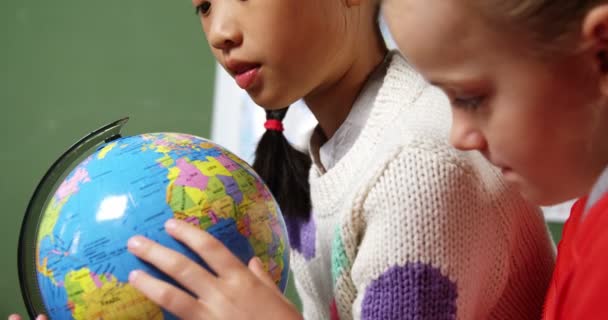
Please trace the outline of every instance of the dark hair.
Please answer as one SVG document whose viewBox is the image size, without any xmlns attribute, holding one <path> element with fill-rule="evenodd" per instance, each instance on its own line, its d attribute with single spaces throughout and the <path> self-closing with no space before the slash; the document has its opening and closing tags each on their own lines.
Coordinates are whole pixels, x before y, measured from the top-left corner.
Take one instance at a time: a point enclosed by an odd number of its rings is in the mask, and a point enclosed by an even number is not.
<svg viewBox="0 0 608 320">
<path fill-rule="evenodd" d="M 255 154 L 255 159 L 253 165 L 254 169 L 266 183 L 280 206 L 282 212 L 285 217 L 310 218 L 311 204 L 308 176 L 311 165 L 311 160 L 309 155 L 294 148 L 287 140 L 282 131 L 274 130 L 266 130 L 259 142 Z M 288 108 L 283 109 L 266 111 L 266 118 L 282 121 L 287 113 Z"/>
</svg>

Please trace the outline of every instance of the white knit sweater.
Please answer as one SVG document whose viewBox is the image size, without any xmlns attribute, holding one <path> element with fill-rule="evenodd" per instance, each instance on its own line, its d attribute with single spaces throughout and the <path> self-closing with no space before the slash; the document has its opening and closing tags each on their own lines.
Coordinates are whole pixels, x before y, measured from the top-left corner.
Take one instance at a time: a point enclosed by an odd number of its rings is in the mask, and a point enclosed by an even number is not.
<svg viewBox="0 0 608 320">
<path fill-rule="evenodd" d="M 499 173 L 476 152 L 465 153 L 454 150 L 447 143 L 450 120 L 449 102 L 437 89 L 427 84 L 399 55 L 394 55 L 366 125 L 350 151 L 331 169 L 325 173 L 313 166 L 310 175 L 313 215 L 309 221 L 287 220 L 292 248 L 292 268 L 306 319 L 539 319 L 554 262 L 554 249 L 540 211 L 524 202 L 519 195 L 504 184 Z"/>
</svg>

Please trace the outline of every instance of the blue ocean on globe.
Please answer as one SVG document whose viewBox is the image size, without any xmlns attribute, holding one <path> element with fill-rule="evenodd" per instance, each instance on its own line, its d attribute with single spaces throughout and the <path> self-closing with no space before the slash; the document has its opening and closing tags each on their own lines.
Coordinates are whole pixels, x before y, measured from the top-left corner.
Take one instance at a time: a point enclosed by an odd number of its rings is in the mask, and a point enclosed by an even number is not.
<svg viewBox="0 0 608 320">
<path fill-rule="evenodd" d="M 204 265 L 202 261 L 187 248 L 169 236 L 164 230 L 164 223 L 171 218 L 180 219 L 199 226 L 214 235 L 246 264 L 254 255 L 261 258 L 267 270 L 282 291 L 287 283 L 289 256 L 285 226 L 278 206 L 266 186 L 248 164 L 217 144 L 196 136 L 174 133 L 152 133 L 120 138 L 105 144 L 76 166 L 61 183 L 47 203 L 37 231 L 35 255 L 38 286 L 47 314 L 53 319 L 175 319 L 170 313 L 161 309 L 128 284 L 130 270 L 141 269 L 169 281 L 162 274 L 127 251 L 126 244 L 130 237 L 138 233 L 186 255 Z"/>
</svg>

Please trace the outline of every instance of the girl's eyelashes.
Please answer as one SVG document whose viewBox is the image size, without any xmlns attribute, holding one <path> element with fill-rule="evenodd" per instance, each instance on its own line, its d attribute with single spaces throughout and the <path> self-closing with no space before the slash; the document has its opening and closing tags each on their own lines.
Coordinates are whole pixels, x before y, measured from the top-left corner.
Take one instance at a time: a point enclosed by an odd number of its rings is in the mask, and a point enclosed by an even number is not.
<svg viewBox="0 0 608 320">
<path fill-rule="evenodd" d="M 199 16 L 207 16 L 209 13 L 211 9 L 211 2 L 209 1 L 203 1 L 203 2 L 195 7 L 195 14 Z"/>
<path fill-rule="evenodd" d="M 451 103 L 453 107 L 464 110 L 469 111 L 475 111 L 481 107 L 486 97 L 482 95 L 477 96 L 471 96 L 455 97 L 451 99 Z"/>
</svg>

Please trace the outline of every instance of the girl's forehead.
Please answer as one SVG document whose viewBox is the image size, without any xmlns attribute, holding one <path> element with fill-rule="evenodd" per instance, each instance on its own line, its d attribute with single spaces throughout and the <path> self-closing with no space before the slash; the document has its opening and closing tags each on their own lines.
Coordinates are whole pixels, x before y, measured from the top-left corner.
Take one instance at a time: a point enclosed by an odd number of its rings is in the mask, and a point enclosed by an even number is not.
<svg viewBox="0 0 608 320">
<path fill-rule="evenodd" d="M 507 31 L 501 31 L 494 26 L 490 25 L 491 22 L 475 13 L 475 9 L 465 4 L 467 0 L 386 0 L 386 5 L 383 12 L 390 28 L 391 33 L 399 48 L 407 59 L 429 80 L 435 82 L 446 82 L 446 79 L 456 79 L 473 75 L 486 75 L 504 67 L 506 61 L 522 56 L 523 44 L 514 33 Z"/>
<path fill-rule="evenodd" d="M 457 5 L 461 2 L 457 0 L 386 0 L 383 10 L 383 14 L 391 20 L 393 28 L 403 29 L 404 32 L 409 31 L 412 38 L 418 34 L 438 38 L 442 37 L 453 38 L 467 31 L 474 23 L 479 22 L 463 5 Z"/>
<path fill-rule="evenodd" d="M 486 29 L 482 20 L 470 14 L 461 6 L 456 5 L 461 1 L 453 0 L 427 0 L 423 1 L 411 0 L 387 0 L 383 11 L 392 33 L 400 48 L 406 53 L 424 55 L 445 54 L 456 51 L 464 51 L 463 54 L 469 54 L 468 50 L 475 47 Z"/>
</svg>

